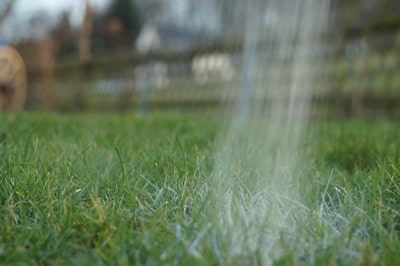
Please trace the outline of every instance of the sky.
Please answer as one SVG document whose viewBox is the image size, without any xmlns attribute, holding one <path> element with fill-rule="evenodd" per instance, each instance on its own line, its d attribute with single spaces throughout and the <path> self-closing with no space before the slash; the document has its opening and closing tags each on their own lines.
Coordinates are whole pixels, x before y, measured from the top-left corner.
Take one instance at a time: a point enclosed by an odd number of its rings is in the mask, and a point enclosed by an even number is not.
<svg viewBox="0 0 400 266">
<path fill-rule="evenodd" d="M 84 7 L 85 1 L 83 0 L 34 0 L 36 1 L 28 0 L 17 0 L 17 3 L 15 7 L 15 12 L 16 16 L 28 17 L 30 15 L 38 11 L 44 11 L 48 13 L 52 16 L 57 16 L 61 12 L 66 10 L 71 12 L 72 23 L 79 23 L 81 19 Z M 90 2 L 93 6 L 101 8 L 106 6 L 111 0 L 90 0 Z"/>
<path fill-rule="evenodd" d="M 58 19 L 61 12 L 65 11 L 70 12 L 70 17 L 72 25 L 79 25 L 83 17 L 85 2 L 84 0 L 16 0 L 16 4 L 14 7 L 12 15 L 8 17 L 6 21 L 0 25 L 0 39 L 12 43 L 25 38 L 29 38 L 34 36 L 40 38 L 45 35 L 51 25 Z M 89 0 L 93 7 L 101 9 L 105 7 L 109 4 L 110 0 Z M 36 15 L 37 16 L 44 13 L 46 15 L 42 16 L 43 21 L 50 19 L 51 22 L 44 24 L 32 25 L 32 21 L 30 19 Z"/>
<path fill-rule="evenodd" d="M 15 0 L 16 4 L 14 8 L 13 13 L 6 22 L 0 25 L 0 38 L 12 43 L 25 38 L 41 38 L 46 35 L 51 26 L 59 19 L 61 12 L 66 11 L 70 13 L 71 23 L 76 26 L 80 24 L 83 17 L 85 4 L 85 0 Z M 213 31 L 218 25 L 218 19 L 212 5 L 202 8 L 194 13 L 189 11 L 188 0 L 169 0 L 170 5 L 167 5 L 164 14 L 167 21 L 180 25 L 187 25 L 189 20 L 192 26 Z M 89 0 L 91 4 L 94 8 L 101 9 L 107 7 L 111 0 Z"/>
</svg>

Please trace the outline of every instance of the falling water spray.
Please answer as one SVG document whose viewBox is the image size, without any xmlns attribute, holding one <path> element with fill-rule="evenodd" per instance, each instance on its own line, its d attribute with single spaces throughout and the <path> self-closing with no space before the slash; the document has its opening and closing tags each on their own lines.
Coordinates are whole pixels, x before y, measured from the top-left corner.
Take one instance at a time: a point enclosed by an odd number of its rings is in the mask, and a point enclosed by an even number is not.
<svg viewBox="0 0 400 266">
<path fill-rule="evenodd" d="M 329 1 L 313 0 L 295 1 L 291 0 L 247 1 L 246 22 L 243 45 L 242 76 L 241 86 L 231 90 L 236 96 L 236 110 L 232 114 L 228 128 L 220 137 L 212 179 L 212 192 L 214 203 L 210 215 L 215 225 L 219 243 L 232 256 L 243 256 L 263 251 L 258 255 L 265 264 L 279 252 L 279 239 L 283 233 L 290 235 L 296 228 L 295 218 L 301 207 L 297 185 L 302 179 L 297 166 L 308 163 L 296 156 L 304 138 L 303 134 L 308 121 L 314 82 L 321 68 L 312 63 L 315 58 L 320 58 L 324 48 L 321 44 L 322 35 L 326 31 L 329 14 Z"/>
</svg>

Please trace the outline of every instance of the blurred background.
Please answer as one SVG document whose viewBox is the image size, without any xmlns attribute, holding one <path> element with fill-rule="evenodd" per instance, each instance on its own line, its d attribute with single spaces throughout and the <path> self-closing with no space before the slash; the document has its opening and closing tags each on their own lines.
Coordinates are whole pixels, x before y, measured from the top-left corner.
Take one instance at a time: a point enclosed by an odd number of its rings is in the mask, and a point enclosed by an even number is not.
<svg viewBox="0 0 400 266">
<path fill-rule="evenodd" d="M 259 18 L 262 26 L 255 29 L 264 41 L 268 39 L 268 33 L 285 21 L 285 15 L 277 14 L 273 8 L 263 8 L 262 1 L 250 6 L 243 0 L 40 0 L 2 0 L 0 4 L 0 45 L 15 47 L 26 66 L 27 82 L 26 98 L 22 95 L 23 109 L 28 110 L 67 112 L 76 111 L 141 111 L 176 109 L 213 112 L 230 103 L 230 89 L 242 82 L 243 54 L 247 32 L 252 31 L 251 25 L 246 22 L 249 15 Z M 327 69 L 322 76 L 316 78 L 313 99 L 317 109 L 314 113 L 322 113 L 335 117 L 387 117 L 400 118 L 400 42 L 400 2 L 396 0 L 337 0 L 332 2 L 330 26 L 319 46 L 323 45 L 324 49 L 313 57 L 315 67 Z M 7 88 L 2 88 L 0 92 L 4 94 Z M 18 79 L 16 73 L 13 78 Z"/>
</svg>

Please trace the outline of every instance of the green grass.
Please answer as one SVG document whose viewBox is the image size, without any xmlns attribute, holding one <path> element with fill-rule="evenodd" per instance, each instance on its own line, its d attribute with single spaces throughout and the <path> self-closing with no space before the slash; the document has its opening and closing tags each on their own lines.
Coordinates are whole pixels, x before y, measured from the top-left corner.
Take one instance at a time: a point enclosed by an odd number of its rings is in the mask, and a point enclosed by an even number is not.
<svg viewBox="0 0 400 266">
<path fill-rule="evenodd" d="M 0 144 L 0 265 L 161 265 L 253 265 L 263 262 L 266 253 L 274 265 L 400 265 L 400 176 L 399 139 L 400 125 L 392 122 L 367 122 L 363 121 L 315 123 L 310 126 L 299 155 L 308 163 L 300 165 L 293 187 L 299 194 L 294 200 L 300 208 L 287 209 L 287 215 L 296 230 L 279 232 L 273 248 L 268 250 L 264 245 L 234 253 L 208 211 L 215 203 L 209 183 L 215 157 L 215 140 L 221 124 L 217 118 L 210 119 L 196 115 L 158 114 L 139 116 L 124 114 L 86 114 L 80 115 L 23 114 L 0 116 L 0 127 L 3 134 Z M 268 230 L 267 221 L 260 230 L 260 234 Z"/>
</svg>

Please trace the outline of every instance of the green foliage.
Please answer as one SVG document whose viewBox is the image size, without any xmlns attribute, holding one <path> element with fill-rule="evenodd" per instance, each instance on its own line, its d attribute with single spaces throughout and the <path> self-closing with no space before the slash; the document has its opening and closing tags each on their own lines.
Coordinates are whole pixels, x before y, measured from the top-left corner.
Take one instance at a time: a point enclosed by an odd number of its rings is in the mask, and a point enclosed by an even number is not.
<svg viewBox="0 0 400 266">
<path fill-rule="evenodd" d="M 126 33 L 134 34 L 138 33 L 139 29 L 139 18 L 133 1 L 127 0 L 113 0 L 111 3 L 108 13 L 108 17 L 115 17 L 119 18 L 122 22 Z"/>
<path fill-rule="evenodd" d="M 0 143 L 0 264 L 18 264 L 97 265 L 106 264 L 121 265 L 158 264 L 199 265 L 252 265 L 270 262 L 277 265 L 369 265 L 398 265 L 400 218 L 400 159 L 398 155 L 397 124 L 386 122 L 334 122 L 311 125 L 299 155 L 304 159 L 298 167 L 298 175 L 291 186 L 294 196 L 290 199 L 281 198 L 277 207 L 286 219 L 280 222 L 291 226 L 275 235 L 275 239 L 267 238 L 271 217 L 257 230 L 260 244 L 254 248 L 234 251 L 228 237 L 223 232 L 227 225 L 217 226 L 213 217 L 208 216 L 208 209 L 219 195 L 210 195 L 209 179 L 213 166 L 216 135 L 220 127 L 219 119 L 207 119 L 196 115 L 156 114 L 145 116 L 102 114 L 67 115 L 29 114 L 14 115 L 8 114 L 0 117 L 1 138 Z M 243 217 L 237 216 L 238 221 L 245 228 Z"/>
</svg>

